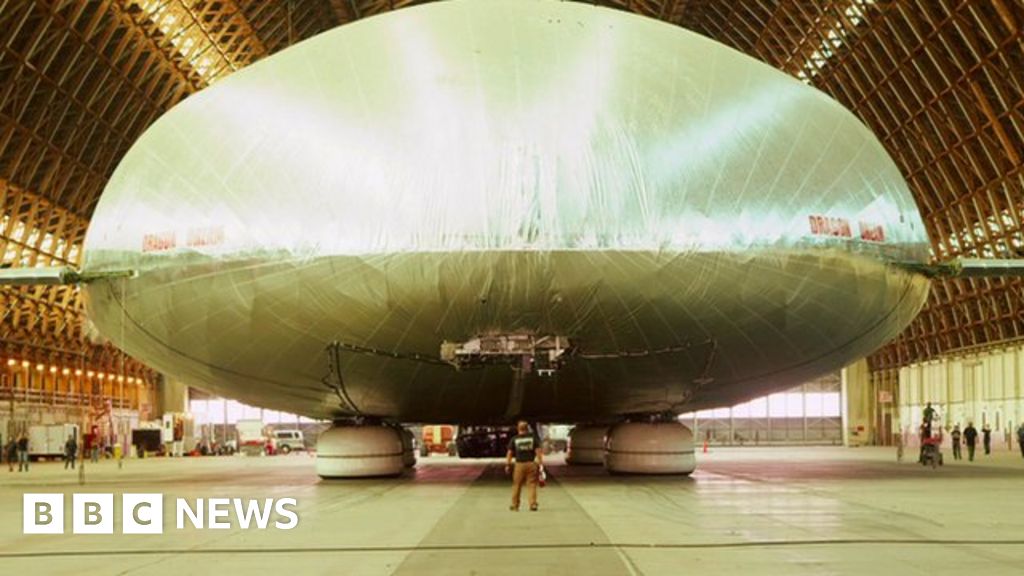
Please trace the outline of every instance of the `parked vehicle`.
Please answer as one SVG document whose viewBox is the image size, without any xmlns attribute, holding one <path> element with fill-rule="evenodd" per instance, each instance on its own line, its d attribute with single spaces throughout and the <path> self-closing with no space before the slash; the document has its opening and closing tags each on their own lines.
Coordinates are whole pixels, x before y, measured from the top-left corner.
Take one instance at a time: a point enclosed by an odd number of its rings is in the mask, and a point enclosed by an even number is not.
<svg viewBox="0 0 1024 576">
<path fill-rule="evenodd" d="M 455 455 L 456 450 L 454 442 L 455 436 L 455 427 L 450 425 L 424 425 L 422 429 L 422 440 L 420 444 L 420 457 L 427 457 L 432 453 L 438 453 L 451 455 Z"/>
<path fill-rule="evenodd" d="M 242 454 L 251 455 L 262 455 L 271 453 L 273 449 L 273 445 L 269 437 L 266 432 L 266 428 L 262 420 L 256 419 L 244 419 L 236 421 L 236 429 L 238 436 L 238 449 Z"/>
<path fill-rule="evenodd" d="M 52 425 L 31 425 L 28 430 L 29 446 L 29 457 L 34 460 L 42 458 L 63 458 L 65 445 L 69 436 L 74 435 L 77 441 L 79 437 L 79 426 L 74 424 L 56 424 Z"/>
<path fill-rule="evenodd" d="M 293 429 L 284 429 L 280 430 L 275 430 L 271 435 L 274 452 L 286 454 L 296 450 L 305 450 L 304 436 L 302 431 Z"/>
<path fill-rule="evenodd" d="M 212 442 L 211 447 L 212 453 L 216 455 L 234 455 L 237 451 L 237 440 L 229 440 L 226 442 Z"/>
<path fill-rule="evenodd" d="M 920 463 L 925 466 L 929 465 L 933 468 L 943 465 L 943 456 L 940 448 L 942 440 L 942 436 L 933 436 L 922 441 Z"/>
<path fill-rule="evenodd" d="M 547 455 L 553 452 L 566 452 L 568 447 L 568 441 L 569 433 L 573 426 L 567 425 L 556 424 L 554 425 L 548 425 L 543 427 L 543 440 L 542 440 L 544 451 Z"/>
<path fill-rule="evenodd" d="M 457 453 L 460 458 L 498 458 L 505 457 L 510 439 L 515 435 L 515 431 L 512 427 L 468 426 L 460 427 L 456 440 Z"/>
<path fill-rule="evenodd" d="M 135 455 L 140 458 L 144 457 L 147 453 L 151 455 L 160 455 L 166 453 L 166 448 L 162 441 L 162 431 L 158 428 L 139 428 L 131 430 L 131 444 L 135 449 Z"/>
</svg>

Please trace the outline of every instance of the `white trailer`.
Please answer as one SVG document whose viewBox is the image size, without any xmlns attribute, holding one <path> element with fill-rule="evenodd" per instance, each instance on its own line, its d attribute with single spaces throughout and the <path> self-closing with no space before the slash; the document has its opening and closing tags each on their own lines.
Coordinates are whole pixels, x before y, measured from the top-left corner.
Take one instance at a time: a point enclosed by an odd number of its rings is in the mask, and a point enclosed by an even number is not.
<svg viewBox="0 0 1024 576">
<path fill-rule="evenodd" d="M 29 448 L 29 456 L 34 459 L 60 457 L 64 456 L 64 448 L 68 437 L 74 435 L 76 442 L 80 442 L 79 435 L 79 426 L 75 424 L 56 424 L 52 425 L 31 425 L 28 430 Z"/>
<path fill-rule="evenodd" d="M 262 420 L 258 419 L 241 419 L 235 424 L 238 437 L 238 449 L 240 453 L 247 455 L 265 455 L 269 441 L 269 437 L 266 431 L 266 427 Z"/>
</svg>

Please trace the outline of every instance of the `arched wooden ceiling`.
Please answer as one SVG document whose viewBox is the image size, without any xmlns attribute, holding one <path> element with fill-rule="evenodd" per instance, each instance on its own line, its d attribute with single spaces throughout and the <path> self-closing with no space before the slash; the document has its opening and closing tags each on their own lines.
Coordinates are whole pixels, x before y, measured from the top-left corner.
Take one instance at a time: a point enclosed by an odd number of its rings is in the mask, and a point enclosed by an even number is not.
<svg viewBox="0 0 1024 576">
<path fill-rule="evenodd" d="M 1015 0 L 603 0 L 594 3 L 631 11 L 689 28 L 740 50 L 824 90 L 853 111 L 878 135 L 907 178 L 928 228 L 937 260 L 963 255 L 990 258 L 1024 257 L 1021 222 L 1024 212 L 1024 2 Z M 108 178 L 132 142 L 161 114 L 186 96 L 271 53 L 340 24 L 417 3 L 421 0 L 0 0 L 0 248 L 5 266 L 77 264 L 88 219 Z M 1019 280 L 936 280 L 928 306 L 903 335 L 871 357 L 874 369 L 890 368 L 963 348 L 1024 337 L 1024 284 Z M 7 354 L 35 360 L 81 360 L 101 367 L 119 359 L 115 350 L 89 344 L 77 288 L 3 288 L 0 336 Z"/>
</svg>

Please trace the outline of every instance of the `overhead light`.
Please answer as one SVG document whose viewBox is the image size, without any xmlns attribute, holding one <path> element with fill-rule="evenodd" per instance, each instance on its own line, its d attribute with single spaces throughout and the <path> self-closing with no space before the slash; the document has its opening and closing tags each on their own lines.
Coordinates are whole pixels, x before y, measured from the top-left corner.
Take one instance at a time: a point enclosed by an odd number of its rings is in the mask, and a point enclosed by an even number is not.
<svg viewBox="0 0 1024 576">
<path fill-rule="evenodd" d="M 95 372 L 90 370 L 90 371 L 87 372 L 87 376 L 88 378 L 92 378 L 95 376 Z"/>
<path fill-rule="evenodd" d="M 14 366 L 16 365 L 16 361 L 13 359 L 8 359 L 7 364 L 9 366 Z"/>
<path fill-rule="evenodd" d="M 62 371 L 62 375 L 66 376 L 70 374 L 70 369 L 68 368 L 63 368 Z"/>
<path fill-rule="evenodd" d="M 77 376 L 81 376 L 83 373 L 84 372 L 80 369 L 76 369 L 75 371 L 75 375 Z"/>
<path fill-rule="evenodd" d="M 37 364 L 36 369 L 37 371 L 42 372 L 45 370 L 45 366 L 42 364 Z"/>
<path fill-rule="evenodd" d="M 30 364 L 27 360 L 23 360 L 21 364 L 23 368 L 27 368 L 31 365 Z"/>
</svg>

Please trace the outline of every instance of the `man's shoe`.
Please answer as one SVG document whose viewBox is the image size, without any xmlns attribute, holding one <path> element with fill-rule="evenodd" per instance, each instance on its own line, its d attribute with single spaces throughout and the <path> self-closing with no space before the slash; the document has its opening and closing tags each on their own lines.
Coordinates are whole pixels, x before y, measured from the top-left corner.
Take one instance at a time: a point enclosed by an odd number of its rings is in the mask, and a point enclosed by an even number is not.
<svg viewBox="0 0 1024 576">
<path fill-rule="evenodd" d="M 509 510 L 514 512 L 518 511 L 518 507 L 513 505 L 510 505 Z"/>
<path fill-rule="evenodd" d="M 537 511 L 538 509 L 538 505 L 536 504 L 532 504 L 530 507 L 530 511 Z"/>
</svg>

